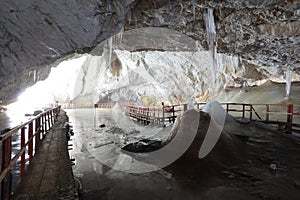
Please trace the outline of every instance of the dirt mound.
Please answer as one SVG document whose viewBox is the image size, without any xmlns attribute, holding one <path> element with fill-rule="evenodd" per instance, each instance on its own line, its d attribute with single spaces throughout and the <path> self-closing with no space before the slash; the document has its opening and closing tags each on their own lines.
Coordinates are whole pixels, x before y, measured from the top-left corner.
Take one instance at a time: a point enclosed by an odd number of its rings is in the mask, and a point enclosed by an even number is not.
<svg viewBox="0 0 300 200">
<path fill-rule="evenodd" d="M 213 174 L 221 174 L 223 170 L 225 170 L 233 166 L 251 162 L 253 160 L 247 152 L 246 146 L 244 142 L 238 136 L 229 133 L 226 127 L 230 127 L 232 131 L 238 132 L 240 130 L 234 130 L 235 124 L 231 117 L 227 115 L 227 119 L 225 123 L 224 128 L 217 142 L 210 153 L 205 157 L 201 159 L 199 157 L 199 150 L 207 133 L 211 120 L 210 114 L 200 111 L 200 118 L 198 130 L 197 134 L 194 140 L 186 152 L 178 159 L 173 163 L 166 168 L 166 170 L 171 171 L 175 175 L 184 176 L 203 177 L 210 176 Z"/>
<path fill-rule="evenodd" d="M 193 110 L 189 110 L 182 115 L 178 117 L 170 133 L 170 137 L 165 142 L 148 140 L 146 141 L 140 141 L 136 143 L 129 144 L 121 149 L 129 152 L 142 153 L 157 151 L 157 153 L 164 148 L 169 146 L 169 151 L 163 155 L 161 155 L 157 161 L 158 163 L 165 159 L 168 159 L 183 149 L 182 154 L 176 154 L 178 155 L 168 166 L 163 168 L 175 175 L 184 176 L 203 177 L 215 174 L 221 174 L 223 170 L 225 170 L 233 166 L 251 162 L 253 160 L 250 155 L 248 155 L 245 142 L 243 141 L 241 137 L 233 134 L 239 132 L 239 125 L 231 116 L 224 114 L 225 119 L 224 120 L 225 124 L 221 126 L 222 131 L 218 139 L 210 152 L 203 158 L 199 159 L 199 152 L 204 140 L 208 136 L 209 142 L 214 141 L 209 139 L 215 136 L 208 135 L 208 129 L 214 127 L 220 126 L 219 120 L 205 112 Z M 144 162 L 148 163 L 147 156 L 145 153 L 146 156 L 136 157 L 135 158 Z M 222 107 L 217 105 L 217 109 L 213 110 L 218 113 Z M 177 143 L 173 147 L 171 143 Z M 183 146 L 187 146 L 184 150 Z"/>
</svg>

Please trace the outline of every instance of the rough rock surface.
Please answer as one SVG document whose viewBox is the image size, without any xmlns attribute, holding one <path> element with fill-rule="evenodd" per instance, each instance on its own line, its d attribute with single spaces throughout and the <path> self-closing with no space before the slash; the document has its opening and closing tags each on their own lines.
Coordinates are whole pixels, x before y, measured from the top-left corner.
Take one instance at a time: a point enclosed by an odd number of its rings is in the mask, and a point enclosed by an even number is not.
<svg viewBox="0 0 300 200">
<path fill-rule="evenodd" d="M 100 0 L 102 1 L 92 0 L 81 1 L 75 0 L 49 1 L 35 1 L 31 0 L 17 1 L 3 0 L 0 6 L 0 33 L 1 37 L 0 46 L 1 57 L 0 78 L 0 98 L 4 101 L 11 100 L 27 85 L 31 85 L 38 80 L 44 79 L 49 74 L 49 67 L 47 72 L 43 74 L 44 66 L 51 63 L 56 60 L 74 52 L 87 52 L 99 42 L 106 39 L 121 29 L 127 12 L 132 8 L 135 2 L 134 0 L 118 1 Z"/>
<path fill-rule="evenodd" d="M 288 67 L 295 69 L 299 66 L 299 58 L 300 50 L 299 46 L 300 22 L 300 6 L 299 1 L 294 0 L 286 1 L 266 1 L 262 0 L 232 1 L 228 0 L 222 1 L 217 0 L 213 1 L 195 1 L 161 1 L 161 5 L 146 3 L 150 1 L 142 1 L 136 6 L 140 9 L 134 9 L 130 21 L 125 27 L 132 27 L 132 28 L 149 26 L 166 27 L 183 33 L 199 41 L 199 44 L 207 49 L 207 43 L 204 16 L 208 7 L 214 9 L 214 18 L 216 26 L 216 34 L 217 38 L 218 52 L 235 54 L 246 60 L 251 60 L 260 65 L 280 67 L 283 71 Z"/>
<path fill-rule="evenodd" d="M 122 1 L 116 0 L 85 0 L 38 1 L 28 0 L 18 1 L 2 0 L 0 7 L 0 33 L 1 37 L 0 46 L 0 79 L 1 83 L 0 90 L 0 98 L 4 103 L 13 100 L 23 89 L 37 81 L 45 78 L 49 72 L 49 64 L 74 52 L 88 52 L 100 42 L 123 29 L 128 30 L 143 27 L 163 27 L 181 32 L 199 41 L 200 45 L 206 50 L 207 46 L 204 16 L 207 7 L 214 8 L 214 18 L 216 25 L 218 52 L 240 55 L 242 65 L 249 65 L 249 62 L 265 67 L 269 74 L 282 74 L 287 67 L 298 73 L 300 48 L 299 40 L 300 5 L 298 0 L 248 0 L 244 1 L 232 0 L 216 0 L 210 1 L 188 0 L 126 0 Z"/>
</svg>

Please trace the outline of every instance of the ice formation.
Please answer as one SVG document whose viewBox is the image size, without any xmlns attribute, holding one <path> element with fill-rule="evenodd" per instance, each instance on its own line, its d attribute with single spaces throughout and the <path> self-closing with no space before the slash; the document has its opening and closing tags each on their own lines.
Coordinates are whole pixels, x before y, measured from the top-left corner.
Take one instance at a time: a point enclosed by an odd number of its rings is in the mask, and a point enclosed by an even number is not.
<svg viewBox="0 0 300 200">
<path fill-rule="evenodd" d="M 192 2 L 192 6 L 193 18 L 194 23 L 196 20 L 196 10 L 195 1 L 193 0 Z"/>
<path fill-rule="evenodd" d="M 217 52 L 216 33 L 214 20 L 213 9 L 209 8 L 208 7 L 206 15 L 205 13 L 204 16 L 206 28 L 207 36 L 207 41 L 209 48 L 209 57 L 211 65 L 211 87 L 212 91 L 210 91 L 214 94 L 216 92 L 217 88 L 214 88 L 216 82 L 218 70 L 217 57 Z"/>
<path fill-rule="evenodd" d="M 108 39 L 109 51 L 109 62 L 108 63 L 110 64 L 112 60 L 113 45 L 113 37 L 111 37 Z"/>
<path fill-rule="evenodd" d="M 162 101 L 172 104 L 175 103 L 187 103 L 190 96 L 195 101 L 201 101 L 210 95 L 207 91 L 211 88 L 211 66 L 209 60 L 209 54 L 207 51 L 187 52 L 151 51 L 131 52 L 124 50 L 114 50 L 113 60 L 109 61 L 112 51 L 105 49 L 102 56 L 87 55 L 78 61 L 73 59 L 65 62 L 71 62 L 69 67 L 63 66 L 59 66 L 53 69 L 56 73 L 63 74 L 61 80 L 54 80 L 51 75 L 44 82 L 39 82 L 28 91 L 36 91 L 37 95 L 43 91 L 48 93 L 39 97 L 39 101 L 47 100 L 47 102 L 73 103 L 82 106 L 91 106 L 103 98 L 109 96 L 112 101 L 125 101 L 147 106 L 151 105 L 155 107 L 155 103 L 160 105 Z M 221 54 L 217 54 L 217 58 L 223 62 L 224 67 L 218 67 L 218 79 L 214 88 L 222 88 L 234 78 L 229 74 L 235 74 L 238 69 L 238 58 Z M 115 77 L 111 70 L 110 62 L 113 62 L 117 59 L 121 65 L 118 78 Z M 38 86 L 41 84 L 50 86 L 44 86 L 53 89 L 45 91 Z"/>
<path fill-rule="evenodd" d="M 291 88 L 292 76 L 292 72 L 288 69 L 286 72 L 286 97 L 289 97 L 290 95 Z"/>
</svg>

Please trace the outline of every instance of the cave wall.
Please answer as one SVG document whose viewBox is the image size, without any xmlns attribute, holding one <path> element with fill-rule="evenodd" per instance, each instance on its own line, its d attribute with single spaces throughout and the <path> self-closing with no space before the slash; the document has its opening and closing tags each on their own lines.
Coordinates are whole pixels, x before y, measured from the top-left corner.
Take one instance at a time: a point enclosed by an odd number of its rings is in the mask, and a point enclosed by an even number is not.
<svg viewBox="0 0 300 200">
<path fill-rule="evenodd" d="M 235 55 L 258 66 L 262 66 L 264 70 L 273 70 L 272 74 L 283 74 L 287 68 L 293 69 L 293 73 L 299 73 L 300 38 L 299 37 L 300 9 L 299 0 L 248 0 L 244 1 L 234 0 L 215 0 L 211 1 L 187 0 L 84 0 L 39 1 L 29 0 L 16 1 L 2 0 L 0 7 L 0 33 L 1 37 L 0 46 L 0 99 L 5 103 L 13 101 L 25 88 L 46 77 L 50 72 L 49 64 L 56 65 L 55 61 L 73 53 L 80 53 L 89 52 L 100 42 L 123 30 L 132 30 L 142 27 L 162 27 L 178 31 L 198 41 L 200 46 L 207 50 L 205 23 L 203 17 L 207 7 L 213 8 L 217 34 L 218 52 Z"/>
<path fill-rule="evenodd" d="M 127 12 L 137 3 L 133 0 L 120 1 L 116 0 L 71 0 L 49 1 L 43 0 L 39 1 L 29 0 L 14 1 L 8 0 L 2 0 L 0 7 L 0 33 L 1 37 L 0 46 L 0 80 L 1 84 L 0 89 L 0 98 L 4 102 L 13 101 L 25 86 L 31 85 L 38 80 L 42 80 L 48 76 L 50 69 L 47 65 L 52 63 L 57 60 L 75 52 L 80 53 L 88 52 L 100 42 L 106 39 L 117 32 L 122 28 Z M 37 76 L 37 80 L 33 80 L 31 74 L 34 72 L 42 75 Z"/>
</svg>

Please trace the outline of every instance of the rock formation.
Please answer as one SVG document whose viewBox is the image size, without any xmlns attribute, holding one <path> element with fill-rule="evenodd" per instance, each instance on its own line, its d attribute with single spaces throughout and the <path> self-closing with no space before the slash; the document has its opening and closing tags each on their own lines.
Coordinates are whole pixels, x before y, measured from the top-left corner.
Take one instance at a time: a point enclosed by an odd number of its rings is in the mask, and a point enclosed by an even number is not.
<svg viewBox="0 0 300 200">
<path fill-rule="evenodd" d="M 204 18 L 207 8 L 213 8 L 214 18 L 216 25 L 218 52 L 239 56 L 241 66 L 259 67 L 260 71 L 273 76 L 282 75 L 288 67 L 294 72 L 299 73 L 299 62 L 300 46 L 299 42 L 300 8 L 298 0 L 287 0 L 283 1 L 251 0 L 242 1 L 234 0 L 216 0 L 210 1 L 188 0 L 126 0 L 122 1 L 116 0 L 91 0 L 83 1 L 73 0 L 51 1 L 36 1 L 30 0 L 18 1 L 2 0 L 0 7 L 0 31 L 1 37 L 0 52 L 0 98 L 6 103 L 13 101 L 22 90 L 38 81 L 46 78 L 49 73 L 51 66 L 55 66 L 59 61 L 74 53 L 87 53 L 100 42 L 123 30 L 131 30 L 143 27 L 162 27 L 178 31 L 199 42 L 199 48 L 207 49 L 206 34 Z"/>
</svg>

